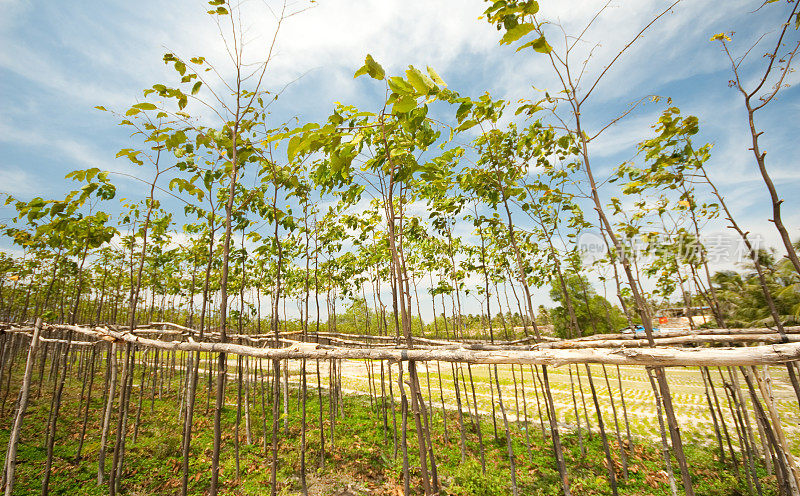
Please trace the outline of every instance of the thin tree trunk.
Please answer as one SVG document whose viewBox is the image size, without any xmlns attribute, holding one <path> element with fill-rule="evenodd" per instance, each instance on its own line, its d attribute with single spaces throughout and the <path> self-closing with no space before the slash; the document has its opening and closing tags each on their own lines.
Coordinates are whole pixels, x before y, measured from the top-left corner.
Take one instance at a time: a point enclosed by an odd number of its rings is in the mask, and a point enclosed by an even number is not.
<svg viewBox="0 0 800 496">
<path fill-rule="evenodd" d="M 6 454 L 3 478 L 5 482 L 4 492 L 5 496 L 12 496 L 15 479 L 16 457 L 22 425 L 27 409 L 30 387 L 31 378 L 42 324 L 41 318 L 37 318 L 35 324 L 34 329 L 29 348 L 19 396 L 16 414 L 13 425 L 9 434 L 9 441 Z"/>
<path fill-rule="evenodd" d="M 585 366 L 587 372 L 587 376 L 595 407 L 598 423 L 598 427 L 600 431 L 602 444 L 604 449 L 609 480 L 612 490 L 614 496 L 618 496 L 618 491 L 615 467 L 611 454 L 601 410 L 598 399 L 598 395 L 594 384 L 590 368 L 587 363 Z"/>
<path fill-rule="evenodd" d="M 672 465 L 669 446 L 667 440 L 663 417 L 662 416 L 662 405 L 660 396 L 651 371 L 648 367 L 647 372 L 655 396 L 660 436 L 661 440 L 662 452 L 671 492 L 672 496 L 677 496 L 677 488 Z"/>
<path fill-rule="evenodd" d="M 50 417 L 50 422 L 48 427 L 46 447 L 47 453 L 42 484 L 42 496 L 46 496 L 49 492 L 49 482 L 52 464 L 57 425 L 61 404 L 64 385 L 68 371 L 69 355 L 71 349 L 72 337 L 73 332 L 69 331 L 67 338 L 67 342 L 63 349 L 62 364 L 62 368 L 57 389 L 54 393 L 53 401 L 54 405 Z"/>
<path fill-rule="evenodd" d="M 517 496 L 519 494 L 516 477 L 516 468 L 514 458 L 514 453 L 509 425 L 505 409 L 502 398 L 502 393 L 500 387 L 499 377 L 497 371 L 497 367 L 495 364 L 494 369 L 495 383 L 497 390 L 498 401 L 505 428 L 507 449 L 511 479 L 512 492 L 513 496 Z"/>
<path fill-rule="evenodd" d="M 87 389 L 87 397 L 85 402 L 85 406 L 81 431 L 79 439 L 79 443 L 75 458 L 76 462 L 80 461 L 88 423 L 88 417 L 91 404 L 92 388 L 94 380 L 96 359 L 96 353 L 97 351 L 96 347 L 92 347 L 92 350 L 89 367 L 89 381 Z"/>
<path fill-rule="evenodd" d="M 117 343 L 110 343 L 106 358 L 108 366 L 107 375 L 110 371 L 110 378 L 108 381 L 108 386 L 106 398 L 106 403 L 101 432 L 101 439 L 98 457 L 98 474 L 97 479 L 98 485 L 103 484 L 105 477 L 105 464 L 107 440 L 115 395 L 117 374 Z"/>
</svg>

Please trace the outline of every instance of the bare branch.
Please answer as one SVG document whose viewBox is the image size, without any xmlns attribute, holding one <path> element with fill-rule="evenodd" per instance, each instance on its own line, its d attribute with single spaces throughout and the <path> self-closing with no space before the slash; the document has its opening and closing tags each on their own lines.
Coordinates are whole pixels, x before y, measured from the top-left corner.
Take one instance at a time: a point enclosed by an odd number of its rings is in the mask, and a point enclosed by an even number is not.
<svg viewBox="0 0 800 496">
<path fill-rule="evenodd" d="M 620 51 L 616 55 L 601 73 L 583 97 L 578 103 L 580 104 L 584 103 L 591 94 L 595 88 L 609 70 L 620 57 L 624 53 L 641 37 L 643 33 L 649 29 L 653 25 L 662 17 L 672 10 L 681 0 L 677 0 L 668 7 L 641 29 L 631 41 Z"/>
<path fill-rule="evenodd" d="M 763 77 L 758 85 L 746 96 L 751 97 L 757 93 L 763 86 L 767 80 L 771 72 L 779 50 L 782 45 L 785 34 L 791 23 L 792 18 L 796 15 L 800 6 L 800 2 L 795 2 L 795 5 L 783 26 L 774 49 L 769 56 L 769 63 Z"/>
<path fill-rule="evenodd" d="M 604 126 L 595 134 L 591 137 L 587 139 L 587 142 L 590 142 L 596 138 L 608 128 L 614 125 L 634 111 L 640 104 L 649 99 L 653 99 L 657 95 L 646 95 L 630 105 L 628 109 L 617 117 Z"/>
</svg>

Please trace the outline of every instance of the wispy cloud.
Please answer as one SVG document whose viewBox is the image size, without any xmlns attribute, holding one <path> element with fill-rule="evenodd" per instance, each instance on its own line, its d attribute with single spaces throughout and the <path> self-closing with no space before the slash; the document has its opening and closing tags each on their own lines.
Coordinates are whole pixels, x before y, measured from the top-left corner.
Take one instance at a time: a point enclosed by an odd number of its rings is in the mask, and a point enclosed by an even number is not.
<svg viewBox="0 0 800 496">
<path fill-rule="evenodd" d="M 174 81 L 174 72 L 160 61 L 165 50 L 187 57 L 205 55 L 217 65 L 223 77 L 231 77 L 231 66 L 217 26 L 205 13 L 204 2 L 189 4 L 151 0 L 129 3 L 91 1 L 83 3 L 0 0 L 4 14 L 0 19 L 0 144 L 3 154 L 0 176 L 3 188 L 14 187 L 19 194 L 35 194 L 39 177 L 60 178 L 70 169 L 91 167 L 137 173 L 126 162 L 113 159 L 116 151 L 132 142 L 125 129 L 116 126 L 115 118 L 92 110 L 94 104 L 123 109 L 142 96 L 141 90 L 157 82 Z M 391 73 L 403 72 L 409 64 L 433 66 L 456 91 L 475 96 L 487 91 L 514 104 L 520 98 L 541 98 L 544 90 L 557 91 L 556 82 L 544 56 L 498 45 L 499 32 L 478 17 L 489 4 L 479 0 L 379 0 L 361 1 L 329 0 L 283 23 L 265 84 L 274 91 L 299 78 L 278 100 L 271 116 L 278 123 L 292 118 L 317 119 L 325 116 L 334 100 L 370 107 L 383 98 L 382 84 L 352 75 L 369 52 Z M 747 148 L 748 131 L 735 92 L 727 87 L 728 63 L 718 46 L 707 39 L 716 32 L 736 30 L 735 48 L 748 47 L 761 33 L 774 31 L 777 6 L 752 15 L 753 3 L 742 0 L 726 3 L 724 8 L 710 0 L 680 3 L 628 49 L 596 89 L 583 114 L 590 129 L 596 131 L 631 103 L 650 93 L 666 97 L 658 104 L 649 104 L 609 129 L 591 147 L 601 172 L 636 157 L 636 144 L 647 136 L 668 96 L 687 113 L 700 116 L 702 132 L 697 141 L 716 145 L 709 166 L 715 180 L 734 200 L 736 211 L 748 225 L 764 224 L 769 204 Z M 614 57 L 651 18 L 670 4 L 665 0 L 611 3 L 576 47 L 572 60 L 579 64 L 591 54 L 582 86 L 584 91 Z M 790 125 L 799 107 L 797 90 L 790 89 L 760 118 L 769 166 L 787 199 L 788 217 L 800 200 L 787 194 L 797 187 L 795 126 Z M 550 20 L 551 44 L 557 48 L 564 43 L 558 23 L 570 34 L 578 33 L 606 2 L 590 0 L 564 2 L 541 0 L 541 13 Z M 263 58 L 274 34 L 276 2 L 243 2 L 247 62 Z M 747 71 L 763 62 L 760 57 L 753 57 Z M 471 235 L 470 226 L 459 227 L 461 235 Z M 58 188 L 58 183 L 48 179 L 47 188 Z"/>
<path fill-rule="evenodd" d="M 6 193 L 11 195 L 24 197 L 41 195 L 50 189 L 49 185 L 38 177 L 29 173 L 17 166 L 6 164 L 0 171 L 0 192 Z"/>
</svg>

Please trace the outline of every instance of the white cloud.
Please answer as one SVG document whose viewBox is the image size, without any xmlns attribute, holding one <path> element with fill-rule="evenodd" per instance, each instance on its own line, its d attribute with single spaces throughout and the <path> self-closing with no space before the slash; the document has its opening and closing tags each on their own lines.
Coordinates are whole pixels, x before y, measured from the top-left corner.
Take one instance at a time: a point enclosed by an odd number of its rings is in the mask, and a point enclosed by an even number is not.
<svg viewBox="0 0 800 496">
<path fill-rule="evenodd" d="M 231 77 L 231 66 L 214 22 L 205 14 L 204 2 L 190 5 L 146 0 L 134 3 L 49 4 L 40 8 L 28 2 L 0 0 L 5 15 L 0 20 L 0 73 L 8 82 L 0 106 L 0 143 L 6 148 L 28 146 L 31 159 L 61 178 L 67 166 L 94 167 L 136 173 L 127 163 L 112 160 L 125 131 L 110 130 L 103 136 L 77 130 L 76 124 L 99 123 L 96 128 L 115 129 L 110 118 L 89 115 L 91 105 L 125 108 L 153 83 L 174 81 L 174 72 L 160 61 L 165 50 L 187 57 L 202 55 L 217 63 L 224 78 Z M 403 72 L 409 64 L 433 66 L 456 90 L 475 95 L 489 89 L 495 96 L 512 100 L 541 97 L 531 86 L 552 91 L 557 86 L 544 56 L 498 46 L 499 32 L 478 17 L 489 4 L 478 0 L 373 0 L 361 1 L 331 0 L 286 21 L 279 34 L 277 48 L 268 73 L 267 87 L 275 90 L 305 74 L 276 105 L 276 120 L 327 110 L 333 101 L 375 104 L 383 94 L 379 83 L 351 77 L 369 52 L 391 73 Z M 752 16 L 752 3 L 741 0 L 721 7 L 710 0 L 681 3 L 647 32 L 619 61 L 597 88 L 585 111 L 586 122 L 595 132 L 627 104 L 651 92 L 673 97 L 685 112 L 700 116 L 704 139 L 716 143 L 709 169 L 746 225 L 772 231 L 764 221 L 769 214 L 765 191 L 746 146 L 748 135 L 737 94 L 726 87 L 728 63 L 717 45 L 707 41 L 713 33 L 748 26 L 734 38 L 737 47 L 746 46 L 761 32 L 770 30 L 771 9 Z M 572 61 L 580 61 L 594 49 L 583 84 L 584 91 L 610 61 L 654 15 L 670 3 L 659 0 L 611 3 L 577 48 Z M 764 114 L 770 169 L 785 195 L 798 183 L 791 136 L 795 127 L 784 124 L 799 108 L 792 93 L 786 92 L 774 114 Z M 612 127 L 591 146 L 600 173 L 635 155 L 635 145 L 648 135 L 661 107 L 649 105 Z M 262 58 L 274 32 L 275 20 L 261 2 L 244 2 L 248 62 Z M 604 2 L 592 0 L 561 2 L 541 0 L 543 16 L 561 23 L 568 33 L 578 33 Z M 1 187 L 33 194 L 37 187 L 33 174 L 16 158 L 0 168 Z M 787 198 L 787 222 L 800 226 L 795 210 L 796 198 Z M 475 239 L 470 225 L 462 222 L 453 230 L 457 235 Z M 560 46 L 557 26 L 550 26 L 552 45 Z M 419 204 L 409 210 L 425 215 Z M 749 69 L 762 60 L 755 56 Z"/>
<path fill-rule="evenodd" d="M 27 197 L 28 196 L 39 196 L 49 189 L 48 185 L 35 176 L 16 166 L 8 165 L 4 165 L 0 170 L 0 192 L 7 193 L 11 195 Z"/>
<path fill-rule="evenodd" d="M 57 60 L 41 50 L 29 46 L 24 42 L 3 37 L 4 48 L 0 53 L 0 68 L 23 77 L 40 88 L 47 90 L 60 98 L 65 98 L 75 99 L 86 103 L 103 102 L 113 105 L 123 105 L 127 99 L 123 93 L 109 90 L 106 86 L 98 83 L 92 74 L 73 74 Z"/>
</svg>

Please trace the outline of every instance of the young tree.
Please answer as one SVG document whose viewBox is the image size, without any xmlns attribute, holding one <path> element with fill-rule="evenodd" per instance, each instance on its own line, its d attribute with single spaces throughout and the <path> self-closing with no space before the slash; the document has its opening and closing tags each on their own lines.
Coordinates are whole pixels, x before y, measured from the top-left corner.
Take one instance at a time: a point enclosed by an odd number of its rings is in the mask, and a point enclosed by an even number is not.
<svg viewBox="0 0 800 496">
<path fill-rule="evenodd" d="M 800 275 L 800 260 L 781 215 L 781 207 L 784 200 L 780 196 L 766 165 L 766 154 L 759 141 L 764 132 L 756 124 L 755 114 L 772 102 L 780 91 L 788 86 L 786 76 L 793 71 L 792 62 L 800 47 L 800 41 L 789 41 L 793 28 L 796 32 L 800 24 L 800 2 L 789 2 L 790 11 L 784 22 L 779 25 L 774 48 L 765 54 L 766 64 L 752 75 L 742 74 L 749 54 L 755 49 L 765 36 L 763 35 L 739 57 L 734 56 L 730 49 L 731 38 L 723 32 L 711 37 L 711 41 L 719 41 L 730 62 L 733 75 L 730 85 L 741 94 L 746 111 L 751 139 L 751 149 L 760 174 L 767 188 L 772 206 L 772 221 L 778 231 L 788 258 L 796 270 Z M 752 87 L 746 88 L 751 80 Z"/>
</svg>

